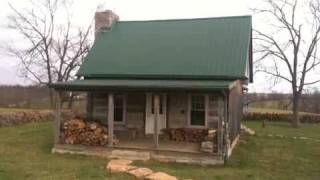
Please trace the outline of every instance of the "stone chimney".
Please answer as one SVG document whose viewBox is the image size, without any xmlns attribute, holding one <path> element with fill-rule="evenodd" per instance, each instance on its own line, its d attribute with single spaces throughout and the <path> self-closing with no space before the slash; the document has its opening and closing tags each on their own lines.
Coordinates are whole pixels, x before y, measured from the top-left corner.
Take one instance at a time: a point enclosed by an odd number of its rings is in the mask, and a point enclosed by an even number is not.
<svg viewBox="0 0 320 180">
<path fill-rule="evenodd" d="M 119 20 L 119 16 L 114 13 L 110 10 L 105 10 L 103 11 L 97 11 L 95 14 L 95 37 L 101 32 L 105 32 L 110 31 L 114 23 L 115 23 Z"/>
</svg>

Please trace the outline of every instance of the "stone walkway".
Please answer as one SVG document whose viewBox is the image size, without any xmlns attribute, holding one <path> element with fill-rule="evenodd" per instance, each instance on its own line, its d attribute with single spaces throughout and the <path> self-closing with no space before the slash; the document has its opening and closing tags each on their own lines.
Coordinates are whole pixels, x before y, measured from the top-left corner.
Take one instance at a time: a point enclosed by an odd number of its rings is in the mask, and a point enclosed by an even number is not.
<svg viewBox="0 0 320 180">
<path fill-rule="evenodd" d="M 250 135 L 253 136 L 256 134 L 255 131 L 242 124 L 241 125 L 241 130 Z"/>
<path fill-rule="evenodd" d="M 255 133 L 255 131 L 242 124 L 241 125 L 241 129 L 246 133 L 253 136 L 255 135 L 261 137 L 279 138 L 287 139 L 302 140 L 311 140 L 316 142 L 320 142 L 320 139 L 307 137 L 300 136 L 296 136 L 292 137 L 279 134 L 274 134 L 260 135 Z"/>
<path fill-rule="evenodd" d="M 138 167 L 132 165 L 131 166 L 132 162 L 131 160 L 119 159 L 115 159 L 117 160 L 113 160 L 109 161 L 108 165 L 107 165 L 106 169 L 112 173 L 126 173 L 134 176 L 134 177 L 138 179 L 155 180 L 177 180 L 177 178 L 163 172 L 155 172 L 148 168 Z"/>
</svg>

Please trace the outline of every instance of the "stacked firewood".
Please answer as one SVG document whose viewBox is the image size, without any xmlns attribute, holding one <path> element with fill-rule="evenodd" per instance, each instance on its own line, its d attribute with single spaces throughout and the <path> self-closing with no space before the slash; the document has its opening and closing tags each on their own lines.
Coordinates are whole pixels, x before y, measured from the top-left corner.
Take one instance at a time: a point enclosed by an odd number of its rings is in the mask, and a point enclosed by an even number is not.
<svg viewBox="0 0 320 180">
<path fill-rule="evenodd" d="M 208 129 L 204 129 L 186 128 L 170 128 L 168 129 L 164 129 L 162 130 L 164 139 L 169 140 L 177 141 L 196 142 L 200 142 L 204 141 L 208 134 Z"/>
<path fill-rule="evenodd" d="M 78 144 L 94 146 L 103 146 L 108 144 L 108 132 L 107 128 L 96 122 L 87 122 L 83 120 L 78 118 L 74 118 L 74 119 L 64 122 L 62 127 L 63 131 L 64 141 L 67 144 Z M 119 141 L 114 137 L 113 143 L 115 144 Z"/>
</svg>

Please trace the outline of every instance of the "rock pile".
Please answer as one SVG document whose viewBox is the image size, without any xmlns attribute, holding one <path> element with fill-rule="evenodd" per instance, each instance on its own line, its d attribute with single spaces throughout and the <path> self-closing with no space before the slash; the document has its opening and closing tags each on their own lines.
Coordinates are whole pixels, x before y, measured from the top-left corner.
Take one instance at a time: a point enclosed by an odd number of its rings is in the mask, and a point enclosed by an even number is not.
<svg viewBox="0 0 320 180">
<path fill-rule="evenodd" d="M 36 111 L 32 110 L 16 110 L 18 111 L 8 112 L 0 112 L 0 127 L 11 126 L 24 124 L 32 122 L 44 122 L 53 120 L 55 116 L 54 117 L 54 112 L 49 110 L 40 110 Z M 70 111 L 63 111 L 62 114 L 62 118 L 69 118 L 73 116 L 73 113 Z"/>
</svg>

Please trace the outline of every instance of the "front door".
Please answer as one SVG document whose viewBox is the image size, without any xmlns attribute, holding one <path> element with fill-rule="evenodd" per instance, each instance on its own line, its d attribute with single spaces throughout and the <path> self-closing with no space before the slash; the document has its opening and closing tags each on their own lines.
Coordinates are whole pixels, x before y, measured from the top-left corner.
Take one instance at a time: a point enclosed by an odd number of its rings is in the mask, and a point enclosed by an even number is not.
<svg viewBox="0 0 320 180">
<path fill-rule="evenodd" d="M 115 94 L 114 99 L 114 123 L 117 124 L 125 124 L 126 106 L 125 95 L 121 94 Z"/>
<path fill-rule="evenodd" d="M 146 110 L 145 129 L 145 133 L 148 134 L 153 134 L 154 132 L 154 122 L 155 118 L 154 101 L 154 93 L 147 93 L 146 96 Z M 163 129 L 167 127 L 166 119 L 167 115 L 167 99 L 166 94 L 162 94 L 164 93 L 160 94 L 159 111 L 159 117 L 158 132 L 161 133 L 161 129 Z"/>
</svg>

